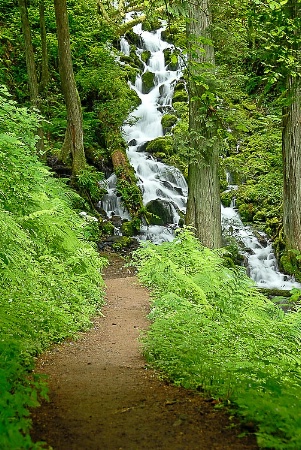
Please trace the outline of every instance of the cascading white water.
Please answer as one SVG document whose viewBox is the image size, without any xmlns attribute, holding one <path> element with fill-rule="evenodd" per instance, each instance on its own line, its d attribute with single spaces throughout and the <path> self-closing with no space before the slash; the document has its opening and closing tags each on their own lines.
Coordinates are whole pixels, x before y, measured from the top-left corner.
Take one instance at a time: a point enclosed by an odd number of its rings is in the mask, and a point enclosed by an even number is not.
<svg viewBox="0 0 301 450">
<path fill-rule="evenodd" d="M 143 31 L 141 25 L 137 25 L 133 29 L 135 33 L 140 35 L 143 47 L 137 50 L 138 57 L 144 49 L 150 52 L 148 63 L 144 63 L 144 72 L 150 72 L 154 74 L 154 86 L 149 93 L 143 93 L 143 84 L 141 75 L 137 77 L 135 84 L 131 86 L 137 93 L 141 100 L 140 106 L 132 113 L 130 118 L 137 121 L 132 125 L 125 125 L 123 129 L 124 135 L 129 145 L 127 153 L 130 161 L 135 170 L 143 196 L 143 200 L 145 205 L 154 200 L 161 202 L 168 211 L 170 218 L 170 227 L 156 226 L 143 226 L 141 232 L 140 239 L 149 239 L 157 243 L 173 239 L 173 227 L 177 227 L 180 217 L 180 212 L 185 212 L 187 193 L 187 183 L 179 170 L 155 160 L 146 153 L 138 151 L 145 143 L 163 135 L 161 120 L 163 113 L 171 107 L 174 83 L 182 76 L 181 69 L 175 70 L 166 70 L 163 50 L 174 46 L 160 39 L 163 28 L 153 32 Z"/>
<path fill-rule="evenodd" d="M 280 272 L 278 268 L 277 260 L 273 251 L 272 244 L 263 233 L 258 232 L 257 238 L 250 226 L 244 226 L 238 213 L 233 206 L 226 208 L 222 206 L 222 218 L 223 228 L 229 235 L 233 236 L 240 246 L 242 250 L 241 251 L 245 258 L 249 276 L 256 282 L 257 286 L 262 288 L 291 290 L 294 287 L 301 287 L 293 278 Z M 262 239 L 257 239 L 260 235 Z"/>
<path fill-rule="evenodd" d="M 149 71 L 154 73 L 154 87 L 148 94 L 143 93 L 143 85 L 141 76 L 137 76 L 135 84 L 130 86 L 137 92 L 141 100 L 140 106 L 131 114 L 130 119 L 136 119 L 133 125 L 126 124 L 123 128 L 124 136 L 129 144 L 128 149 L 128 157 L 135 170 L 143 196 L 144 205 L 153 200 L 161 200 L 165 206 L 169 205 L 169 211 L 171 219 L 168 226 L 143 226 L 138 239 L 145 240 L 150 240 L 156 243 L 174 240 L 174 230 L 177 226 L 180 217 L 179 212 L 185 213 L 187 196 L 187 183 L 179 170 L 155 160 L 148 154 L 140 150 L 146 142 L 163 135 L 163 131 L 161 123 L 162 112 L 170 110 L 172 104 L 173 88 L 175 83 L 182 75 L 180 65 L 178 70 L 172 71 L 166 69 L 163 50 L 174 46 L 161 40 L 162 29 L 152 33 L 142 30 L 141 25 L 136 25 L 133 30 L 141 37 L 142 47 L 136 50 L 139 57 L 144 49 L 151 53 L 148 63 L 144 65 L 144 72 Z M 242 245 L 244 255 L 246 259 L 250 277 L 256 282 L 259 287 L 283 289 L 290 289 L 294 287 L 301 287 L 294 279 L 279 272 L 276 259 L 272 249 L 272 244 L 264 237 L 265 244 L 261 243 L 249 227 L 244 226 L 234 204 L 228 208 L 222 207 L 222 217 L 223 227 L 226 232 L 233 235 Z M 110 214 L 117 214 L 124 218 L 129 218 L 115 192 L 116 177 L 112 175 L 109 179 L 109 191 L 102 201 L 102 207 Z M 121 50 L 128 55 L 131 50 L 126 38 L 121 39 Z M 228 177 L 229 189 L 236 189 Z"/>
</svg>

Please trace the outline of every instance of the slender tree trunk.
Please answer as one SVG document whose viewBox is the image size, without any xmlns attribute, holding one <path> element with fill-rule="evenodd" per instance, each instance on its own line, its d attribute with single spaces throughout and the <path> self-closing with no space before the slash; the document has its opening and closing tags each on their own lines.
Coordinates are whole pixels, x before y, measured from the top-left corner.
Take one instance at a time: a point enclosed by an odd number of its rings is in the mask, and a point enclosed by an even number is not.
<svg viewBox="0 0 301 450">
<path fill-rule="evenodd" d="M 66 146 L 69 146 L 69 152 L 72 158 L 72 169 L 73 175 L 78 174 L 80 170 L 84 168 L 86 162 L 85 159 L 83 139 L 83 122 L 81 104 L 75 81 L 72 62 L 68 18 L 66 0 L 54 0 L 55 14 L 56 18 L 59 62 L 59 67 L 62 89 L 65 100 L 67 113 L 67 128 L 65 140 L 63 148 L 64 156 L 66 155 Z"/>
<path fill-rule="evenodd" d="M 283 214 L 284 230 L 286 241 L 286 247 L 289 249 L 296 249 L 301 251 L 301 92 L 300 79 L 293 77 L 289 77 L 288 82 L 288 95 L 291 101 L 289 106 L 284 109 L 283 120 L 282 145 L 284 177 L 283 206 Z"/>
<path fill-rule="evenodd" d="M 39 0 L 39 12 L 40 32 L 41 40 L 42 54 L 42 58 L 41 77 L 40 81 L 39 88 L 40 93 L 45 90 L 49 80 L 49 72 L 48 59 L 47 38 L 45 22 L 45 7 L 44 0 Z"/>
<path fill-rule="evenodd" d="M 33 46 L 32 45 L 31 32 L 25 0 L 18 0 L 19 4 L 20 13 L 21 17 L 22 29 L 24 40 L 25 53 L 27 70 L 28 78 L 28 83 L 30 95 L 30 98 L 32 106 L 37 107 L 38 101 L 38 84 L 34 54 Z"/>
<path fill-rule="evenodd" d="M 205 91 L 204 87 L 196 81 L 199 71 L 203 71 L 202 78 L 206 79 L 206 71 L 210 78 L 214 61 L 214 51 L 213 46 L 202 43 L 199 38 L 209 38 L 210 15 L 209 0 L 197 0 L 189 2 L 189 13 L 187 24 L 188 57 L 189 71 L 189 119 L 190 145 L 193 149 L 193 155 L 188 170 L 188 197 L 186 219 L 186 224 L 195 227 L 196 235 L 205 247 L 216 248 L 221 247 L 221 213 L 219 183 L 219 150 L 216 127 L 212 117 L 213 111 L 208 106 L 207 116 L 204 112 L 204 104 L 200 98 Z M 210 120 L 210 128 L 206 125 Z"/>
<path fill-rule="evenodd" d="M 28 83 L 30 96 L 30 100 L 32 107 L 40 109 L 39 95 L 39 88 L 36 69 L 33 46 L 32 44 L 31 31 L 26 4 L 25 0 L 18 0 L 21 18 L 22 27 L 22 31 L 24 39 L 24 43 L 26 63 L 28 79 Z M 44 133 L 41 125 L 37 130 L 37 134 L 40 138 L 37 142 L 36 149 L 42 158 L 44 154 Z"/>
</svg>

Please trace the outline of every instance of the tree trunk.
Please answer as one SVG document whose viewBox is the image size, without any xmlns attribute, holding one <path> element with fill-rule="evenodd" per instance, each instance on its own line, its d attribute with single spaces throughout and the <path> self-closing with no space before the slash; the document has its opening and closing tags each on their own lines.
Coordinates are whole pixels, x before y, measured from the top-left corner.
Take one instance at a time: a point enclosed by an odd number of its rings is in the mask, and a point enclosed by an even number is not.
<svg viewBox="0 0 301 450">
<path fill-rule="evenodd" d="M 285 240 L 287 249 L 295 249 L 301 251 L 301 84 L 300 75 L 295 76 L 287 75 L 287 94 L 288 106 L 283 108 L 282 133 L 283 176 L 284 178 L 283 195 L 283 217 Z M 288 20 L 293 24 L 300 17 L 301 11 L 300 3 L 295 0 L 288 0 L 284 8 Z M 291 50 L 297 59 L 300 49 L 297 40 L 291 44 Z M 297 36 L 299 28 L 295 24 L 294 33 Z"/>
<path fill-rule="evenodd" d="M 32 45 L 31 32 L 25 0 L 18 0 L 19 4 L 20 13 L 21 17 L 22 29 L 24 40 L 26 63 L 28 77 L 28 81 L 30 96 L 31 103 L 33 107 L 37 107 L 38 103 L 38 84 L 34 54 L 33 46 Z"/>
<path fill-rule="evenodd" d="M 40 27 L 41 45 L 42 49 L 41 76 L 39 87 L 40 93 L 45 90 L 49 80 L 48 54 L 47 43 L 47 38 L 45 22 L 45 7 L 44 0 L 39 0 L 39 17 Z"/>
<path fill-rule="evenodd" d="M 188 195 L 186 219 L 186 224 L 195 227 L 196 235 L 204 246 L 211 248 L 217 248 L 221 246 L 221 210 L 219 184 L 219 149 L 213 108 L 209 105 L 206 113 L 204 109 L 204 103 L 201 98 L 205 91 L 205 87 L 195 79 L 201 74 L 203 80 L 212 76 L 214 61 L 214 47 L 203 42 L 199 38 L 210 38 L 208 27 L 210 26 L 210 12 L 208 0 L 197 0 L 189 3 L 189 13 L 187 23 L 189 81 L 188 87 L 189 93 L 189 121 L 190 145 L 194 150 L 188 170 Z"/>
<path fill-rule="evenodd" d="M 288 94 L 290 101 L 290 105 L 284 109 L 283 116 L 282 148 L 283 158 L 284 182 L 283 201 L 283 214 L 284 230 L 286 241 L 286 245 L 287 249 L 296 249 L 301 251 L 301 102 L 301 94 L 300 79 L 293 77 L 289 77 L 288 82 Z"/>
<path fill-rule="evenodd" d="M 30 102 L 32 107 L 40 109 L 39 93 L 39 89 L 35 62 L 34 53 L 32 42 L 30 24 L 28 18 L 28 13 L 25 0 L 18 0 L 21 18 L 22 27 L 22 31 L 24 39 L 24 43 L 26 63 L 28 79 L 28 83 L 30 96 Z M 37 142 L 36 147 L 38 153 L 41 158 L 45 155 L 44 142 L 44 133 L 43 128 L 41 125 L 36 131 L 39 138 Z"/>
<path fill-rule="evenodd" d="M 66 0 L 54 0 L 55 13 L 56 19 L 58 45 L 59 67 L 62 89 L 66 105 L 67 115 L 67 131 L 68 139 L 65 139 L 64 147 L 68 143 L 72 159 L 72 171 L 74 177 L 80 170 L 84 168 L 86 162 L 84 153 L 83 134 L 83 122 L 81 104 L 75 81 L 72 62 L 68 18 Z"/>
</svg>

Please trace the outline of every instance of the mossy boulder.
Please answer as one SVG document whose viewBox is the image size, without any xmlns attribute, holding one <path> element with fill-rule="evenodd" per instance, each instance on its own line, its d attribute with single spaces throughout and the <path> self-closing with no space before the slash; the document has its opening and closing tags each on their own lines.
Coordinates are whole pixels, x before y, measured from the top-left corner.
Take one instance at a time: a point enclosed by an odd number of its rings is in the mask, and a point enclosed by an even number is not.
<svg viewBox="0 0 301 450">
<path fill-rule="evenodd" d="M 138 56 L 135 51 L 134 48 L 131 48 L 130 55 L 125 58 L 127 58 L 127 62 L 133 67 L 141 71 L 145 68 L 144 67 L 143 63 Z M 124 57 L 123 58 L 124 60 Z"/>
<path fill-rule="evenodd" d="M 147 152 L 153 154 L 156 158 L 160 153 L 160 158 L 163 158 L 163 155 L 169 156 L 172 152 L 173 145 L 171 136 L 165 136 L 163 137 L 159 137 L 147 143 L 146 150 Z"/>
<path fill-rule="evenodd" d="M 166 69 L 169 70 L 174 71 L 178 69 L 178 58 L 173 49 L 171 48 L 166 48 L 168 49 L 164 49 L 163 54 L 164 52 L 165 63 Z"/>
<path fill-rule="evenodd" d="M 299 251 L 295 250 L 288 250 L 283 253 L 283 254 L 280 259 L 280 267 L 284 272 L 289 274 L 295 276 L 296 280 L 300 282 L 301 282 L 301 254 Z"/>
<path fill-rule="evenodd" d="M 168 131 L 172 130 L 171 129 L 176 123 L 178 119 L 176 115 L 172 114 L 166 114 L 162 116 L 161 121 L 161 122 L 163 129 L 164 134 Z"/>
<path fill-rule="evenodd" d="M 166 201 L 161 199 L 157 199 L 150 201 L 146 206 L 146 210 L 148 211 L 149 215 L 149 221 L 151 225 L 164 225 L 168 224 L 173 223 L 173 211 L 172 207 L 169 202 Z"/>
<path fill-rule="evenodd" d="M 141 58 L 143 62 L 147 64 L 150 58 L 151 54 L 151 52 L 146 50 L 141 53 Z"/>
<path fill-rule="evenodd" d="M 143 22 L 142 23 L 142 29 L 143 31 L 147 31 L 151 32 L 156 30 L 162 27 L 161 23 L 159 19 L 148 19 Z"/>
<path fill-rule="evenodd" d="M 109 236 L 114 235 L 114 230 L 115 228 L 111 221 L 105 220 L 100 220 L 99 225 L 100 231 L 102 236 Z"/>
<path fill-rule="evenodd" d="M 185 90 L 186 92 L 186 84 L 184 79 L 183 78 L 179 79 L 176 83 L 176 84 L 174 88 L 174 92 L 182 91 Z"/>
<path fill-rule="evenodd" d="M 132 44 L 136 47 L 141 47 L 142 42 L 141 39 L 140 35 L 136 34 L 133 30 L 130 30 L 126 32 L 125 37 L 127 41 L 131 44 Z"/>
<path fill-rule="evenodd" d="M 174 44 L 175 42 L 175 37 L 178 32 L 179 32 L 179 28 L 175 25 L 172 25 L 162 31 L 161 36 L 162 40 L 163 40 L 169 43 Z"/>
<path fill-rule="evenodd" d="M 173 97 L 172 102 L 173 106 L 175 103 L 182 102 L 188 102 L 188 95 L 185 89 L 180 89 L 182 90 L 177 90 L 175 91 Z"/>
<path fill-rule="evenodd" d="M 123 236 L 126 236 L 131 237 L 137 235 L 139 232 L 141 227 L 141 223 L 140 219 L 136 218 L 130 221 L 125 221 L 122 223 L 121 230 Z"/>
<path fill-rule="evenodd" d="M 224 207 L 230 207 L 234 194 L 233 191 L 225 191 L 221 193 L 221 201 Z"/>
<path fill-rule="evenodd" d="M 147 94 L 153 89 L 154 85 L 155 74 L 153 72 L 147 71 L 142 76 L 142 92 L 145 94 Z"/>
</svg>

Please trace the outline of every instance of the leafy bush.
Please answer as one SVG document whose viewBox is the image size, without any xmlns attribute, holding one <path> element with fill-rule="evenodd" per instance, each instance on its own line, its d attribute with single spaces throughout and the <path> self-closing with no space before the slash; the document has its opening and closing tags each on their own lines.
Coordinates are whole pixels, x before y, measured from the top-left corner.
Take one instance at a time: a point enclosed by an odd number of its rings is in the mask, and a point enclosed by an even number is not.
<svg viewBox="0 0 301 450">
<path fill-rule="evenodd" d="M 301 318 L 299 310 L 286 314 L 258 292 L 253 283 L 245 274 L 242 268 L 231 269 L 224 266 L 221 251 L 212 251 L 203 247 L 188 230 L 184 228 L 172 243 L 165 243 L 160 246 L 148 244 L 137 250 L 134 259 L 141 280 L 152 289 L 154 298 L 150 315 L 153 323 L 144 341 L 145 353 L 150 363 L 164 372 L 177 384 L 189 388 L 202 388 L 212 395 L 236 406 L 238 411 L 246 421 L 255 421 L 258 426 L 257 437 L 260 447 L 279 449 L 295 449 L 301 447 L 301 396 L 299 387 L 301 372 L 299 351 Z"/>
<path fill-rule="evenodd" d="M 89 327 L 91 315 L 98 311 L 103 302 L 103 282 L 100 271 L 104 264 L 94 249 L 85 239 L 87 223 L 71 208 L 77 195 L 66 188 L 63 182 L 53 178 L 46 168 L 35 156 L 35 132 L 38 121 L 36 115 L 23 108 L 19 108 L 9 97 L 4 88 L 0 94 L 0 299 L 0 448 L 11 449 L 39 448 L 39 444 L 33 444 L 28 434 L 30 427 L 28 407 L 38 406 L 39 395 L 45 396 L 45 384 L 31 373 L 34 357 L 48 346 Z"/>
</svg>

